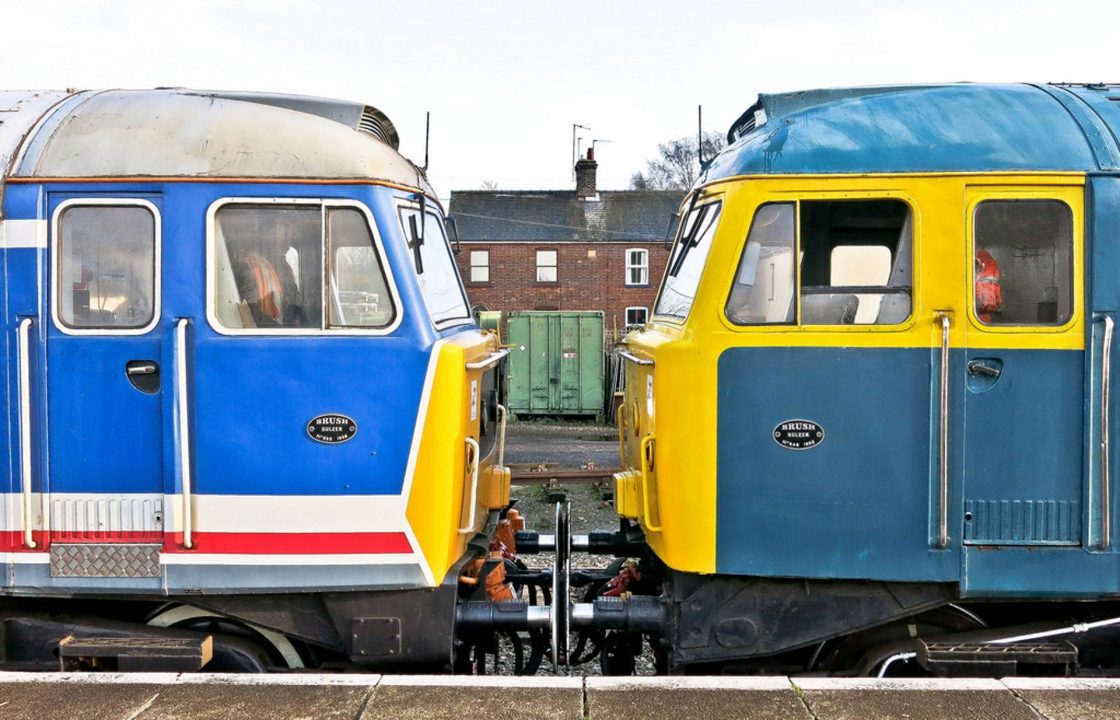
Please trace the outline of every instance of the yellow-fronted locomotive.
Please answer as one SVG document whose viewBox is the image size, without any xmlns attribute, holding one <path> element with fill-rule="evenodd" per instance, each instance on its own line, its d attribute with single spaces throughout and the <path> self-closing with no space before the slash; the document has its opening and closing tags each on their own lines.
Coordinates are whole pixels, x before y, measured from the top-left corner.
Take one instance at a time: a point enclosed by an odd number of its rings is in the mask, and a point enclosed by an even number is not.
<svg viewBox="0 0 1120 720">
<path fill-rule="evenodd" d="M 680 227 L 651 322 L 625 339 L 626 393 L 619 417 L 624 469 L 617 477 L 617 511 L 641 527 L 652 554 L 643 572 L 667 611 L 658 643 L 667 670 L 894 672 L 905 667 L 938 673 L 1115 672 L 1120 559 L 1116 543 L 1114 323 L 1120 299 L 1116 270 L 1120 221 L 1120 107 L 1114 86 L 966 84 L 817 91 L 763 96 L 731 128 L 728 147 L 709 163 L 682 206 Z"/>
</svg>

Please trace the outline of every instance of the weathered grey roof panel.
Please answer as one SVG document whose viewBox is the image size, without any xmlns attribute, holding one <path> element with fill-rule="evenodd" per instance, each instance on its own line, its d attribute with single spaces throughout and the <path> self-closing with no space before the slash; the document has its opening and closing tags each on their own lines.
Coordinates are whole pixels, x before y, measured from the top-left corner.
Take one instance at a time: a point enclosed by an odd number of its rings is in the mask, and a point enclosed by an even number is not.
<svg viewBox="0 0 1120 720">
<path fill-rule="evenodd" d="M 169 90 L 116 90 L 90 93 L 71 107 L 63 108 L 44 131 L 50 134 L 31 143 L 12 176 L 55 178 L 134 177 L 374 179 L 431 190 L 419 170 L 387 143 L 396 141 L 396 133 L 387 117 L 375 110 L 358 104 L 292 96 L 287 103 L 282 96 L 241 93 L 208 93 L 177 89 Z M 374 111 L 372 118 L 382 121 L 380 138 L 367 126 L 361 131 L 348 122 L 357 109 Z M 347 115 L 342 121 L 330 113 Z M 356 115 L 361 126 L 363 111 Z"/>
<path fill-rule="evenodd" d="M 454 216 L 461 241 L 552 242 L 591 241 L 617 242 L 634 241 L 656 242 L 664 240 L 671 221 L 684 195 L 683 191 L 600 191 L 597 200 L 579 200 L 573 191 L 452 191 L 448 210 Z"/>
<path fill-rule="evenodd" d="M 0 91 L 0 183 L 1 185 L 13 158 L 18 152 L 26 136 L 45 113 L 58 102 L 66 97 L 67 93 L 59 91 Z"/>
</svg>

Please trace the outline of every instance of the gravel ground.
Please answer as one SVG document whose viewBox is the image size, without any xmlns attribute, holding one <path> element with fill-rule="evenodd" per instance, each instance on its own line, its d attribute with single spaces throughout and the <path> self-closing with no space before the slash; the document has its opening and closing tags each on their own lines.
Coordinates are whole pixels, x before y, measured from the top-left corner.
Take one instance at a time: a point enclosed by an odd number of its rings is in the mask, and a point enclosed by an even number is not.
<svg viewBox="0 0 1120 720">
<path fill-rule="evenodd" d="M 535 470 L 543 466 L 551 470 L 562 469 L 617 468 L 619 463 L 617 431 L 613 426 L 588 423 L 561 422 L 549 420 L 523 420 L 511 423 L 507 426 L 505 462 L 515 470 Z"/>
<path fill-rule="evenodd" d="M 602 468 L 613 469 L 619 466 L 617 432 L 613 426 L 587 423 L 564 423 L 553 421 L 521 421 L 508 425 L 506 441 L 506 463 L 516 470 L 557 470 Z M 571 505 L 569 517 L 572 532 L 579 535 L 598 530 L 616 530 L 620 522 L 609 499 L 614 488 L 590 483 L 560 483 L 559 489 L 565 493 Z M 555 531 L 555 505 L 549 500 L 549 493 L 557 490 L 540 485 L 515 485 L 511 490 L 512 497 L 518 500 L 516 507 L 526 519 L 526 529 L 550 534 Z M 572 568 L 603 568 L 608 566 L 615 558 L 577 553 L 572 556 Z M 601 674 L 597 660 L 570 668 L 561 668 L 560 673 L 580 676 Z M 555 555 L 547 553 L 522 557 L 530 568 L 552 568 Z M 638 661 L 637 675 L 654 675 L 653 655 L 647 646 Z M 551 674 L 551 666 L 546 662 L 538 674 Z M 581 592 L 573 591 L 572 601 L 582 601 Z"/>
</svg>

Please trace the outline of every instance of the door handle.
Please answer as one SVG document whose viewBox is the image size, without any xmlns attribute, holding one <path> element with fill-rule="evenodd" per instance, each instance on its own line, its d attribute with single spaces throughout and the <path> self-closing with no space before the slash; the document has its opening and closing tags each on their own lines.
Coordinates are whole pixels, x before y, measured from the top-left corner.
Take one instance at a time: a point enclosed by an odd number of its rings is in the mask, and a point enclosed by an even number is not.
<svg viewBox="0 0 1120 720">
<path fill-rule="evenodd" d="M 127 375 L 132 376 L 152 375 L 159 371 L 159 367 L 157 363 L 153 362 L 136 361 L 128 364 L 126 371 Z"/>
<path fill-rule="evenodd" d="M 1002 373 L 1002 368 L 989 363 L 989 361 L 974 359 L 967 362 L 967 369 L 969 373 L 974 376 L 983 376 L 989 378 L 995 379 L 999 378 Z"/>
<path fill-rule="evenodd" d="M 146 394 L 157 394 L 161 388 L 160 365 L 154 360 L 133 360 L 127 362 L 125 368 L 126 377 L 134 388 Z"/>
</svg>

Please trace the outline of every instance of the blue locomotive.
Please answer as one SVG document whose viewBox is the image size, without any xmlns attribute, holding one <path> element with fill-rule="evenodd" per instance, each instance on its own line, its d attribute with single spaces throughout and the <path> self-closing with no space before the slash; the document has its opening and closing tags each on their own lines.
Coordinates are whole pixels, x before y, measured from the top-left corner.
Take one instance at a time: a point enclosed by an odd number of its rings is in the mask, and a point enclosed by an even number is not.
<svg viewBox="0 0 1120 720">
<path fill-rule="evenodd" d="M 397 153 L 398 135 L 384 113 L 363 104 L 294 96 L 164 89 L 151 91 L 0 92 L 0 357 L 5 377 L 4 411 L 0 415 L 0 659 L 6 667 L 57 667 L 62 638 L 99 641 L 60 652 L 80 663 L 123 667 L 140 662 L 145 642 L 181 641 L 194 666 L 255 670 L 350 664 L 441 669 L 451 666 L 459 579 L 482 554 L 508 500 L 510 474 L 501 465 L 494 375 L 505 351 L 473 323 L 446 234 L 442 209 L 421 170 Z"/>
</svg>

